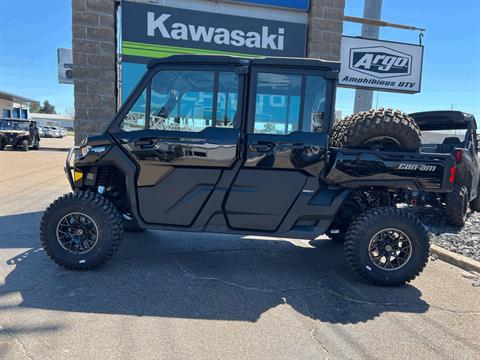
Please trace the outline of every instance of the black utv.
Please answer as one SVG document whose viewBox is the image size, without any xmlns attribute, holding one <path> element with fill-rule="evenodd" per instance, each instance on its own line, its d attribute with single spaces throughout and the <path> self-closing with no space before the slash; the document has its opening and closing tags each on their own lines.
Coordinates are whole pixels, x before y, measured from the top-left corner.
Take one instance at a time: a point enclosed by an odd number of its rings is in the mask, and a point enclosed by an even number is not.
<svg viewBox="0 0 480 360">
<path fill-rule="evenodd" d="M 480 150 L 476 120 L 472 114 L 451 110 L 449 111 L 437 111 L 419 112 L 410 114 L 421 130 L 422 145 L 421 150 L 425 152 L 441 154 L 451 154 L 456 160 L 454 191 L 447 193 L 443 193 L 408 191 L 402 193 L 405 202 L 419 206 L 428 205 L 443 209 L 446 221 L 452 226 L 464 226 L 468 208 L 476 212 L 480 211 Z"/>
<path fill-rule="evenodd" d="M 398 188 L 440 193 L 451 191 L 455 180 L 452 174 L 455 162 L 451 154 L 425 154 L 419 152 L 418 129 L 412 119 L 401 112 L 381 109 L 357 114 L 345 130 L 346 136 L 335 136 L 341 146 L 344 137 L 349 148 L 328 144 L 334 116 L 334 102 L 339 64 L 315 59 L 259 58 L 251 59 L 222 56 L 177 55 L 150 62 L 146 73 L 115 116 L 105 133 L 85 139 L 78 148 L 73 148 L 67 157 L 66 172 L 73 191 L 54 201 L 47 209 L 41 222 L 40 237 L 47 254 L 57 263 L 71 270 L 88 270 L 104 263 L 112 257 L 120 243 L 123 230 L 160 229 L 178 231 L 250 234 L 312 239 L 322 234 L 345 232 L 345 249 L 347 261 L 364 280 L 381 285 L 399 285 L 411 280 L 421 272 L 428 259 L 429 245 L 427 234 L 420 222 L 408 212 L 393 206 L 394 195 Z M 392 143 L 398 144 L 398 149 L 388 150 Z M 354 135 L 349 132 L 356 127 L 360 130 Z"/>
<path fill-rule="evenodd" d="M 40 138 L 36 122 L 27 120 L 13 119 L 0 119 L 0 150 L 4 150 L 5 146 L 9 145 L 14 149 L 19 149 L 24 151 L 28 151 L 30 147 L 35 150 L 39 150 Z"/>
</svg>

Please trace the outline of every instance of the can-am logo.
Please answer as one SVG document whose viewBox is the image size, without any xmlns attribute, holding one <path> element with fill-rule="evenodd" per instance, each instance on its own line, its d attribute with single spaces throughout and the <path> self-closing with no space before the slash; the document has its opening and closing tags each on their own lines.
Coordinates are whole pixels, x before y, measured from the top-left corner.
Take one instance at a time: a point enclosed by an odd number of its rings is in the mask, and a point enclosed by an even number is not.
<svg viewBox="0 0 480 360">
<path fill-rule="evenodd" d="M 412 56 L 383 46 L 376 47 L 352 48 L 350 51 L 349 69 L 378 78 L 387 78 L 410 75 L 411 73 Z"/>
<path fill-rule="evenodd" d="M 239 47 L 245 46 L 251 48 L 278 50 L 284 50 L 284 28 L 278 28 L 276 33 L 271 34 L 268 26 L 262 26 L 262 32 L 235 30 L 230 30 L 223 27 L 209 27 L 201 25 L 195 25 L 178 22 L 173 22 L 171 14 L 164 13 L 157 17 L 154 12 L 147 12 L 147 36 L 154 37 L 158 34 L 166 39 L 181 40 L 208 43 L 213 43 L 219 45 L 231 45 Z"/>
</svg>

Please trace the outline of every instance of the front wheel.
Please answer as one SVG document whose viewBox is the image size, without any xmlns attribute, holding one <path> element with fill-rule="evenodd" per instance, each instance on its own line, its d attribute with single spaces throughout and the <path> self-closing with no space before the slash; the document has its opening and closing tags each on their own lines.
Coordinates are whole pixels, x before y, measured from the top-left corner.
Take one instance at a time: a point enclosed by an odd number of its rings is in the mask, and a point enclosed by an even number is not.
<svg viewBox="0 0 480 360">
<path fill-rule="evenodd" d="M 27 140 L 23 140 L 21 143 L 21 149 L 24 151 L 28 151 L 29 149 L 29 141 Z"/>
<path fill-rule="evenodd" d="M 357 217 L 348 229 L 345 240 L 345 252 L 347 260 L 354 271 L 365 281 L 376 285 L 389 286 L 398 286 L 410 281 L 420 274 L 428 261 L 429 249 L 429 242 L 427 233 L 421 223 L 411 214 L 404 210 L 391 207 L 381 207 L 369 210 Z"/>
<path fill-rule="evenodd" d="M 64 195 L 56 200 L 48 207 L 43 216 L 40 227 L 40 237 L 43 247 L 50 258 L 59 265 L 71 270 L 89 270 L 105 263 L 112 257 L 117 250 L 120 243 L 123 229 L 121 217 L 114 205 L 106 198 L 100 194 L 91 192 L 76 192 Z"/>
</svg>

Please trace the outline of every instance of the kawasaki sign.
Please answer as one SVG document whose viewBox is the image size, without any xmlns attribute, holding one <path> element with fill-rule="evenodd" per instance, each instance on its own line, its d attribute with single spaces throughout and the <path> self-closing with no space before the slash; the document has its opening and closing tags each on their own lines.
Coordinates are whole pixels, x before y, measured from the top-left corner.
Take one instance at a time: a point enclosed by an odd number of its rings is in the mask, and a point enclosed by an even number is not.
<svg viewBox="0 0 480 360">
<path fill-rule="evenodd" d="M 363 88 L 401 92 L 415 93 L 420 91 L 423 54 L 423 47 L 418 45 L 409 44 L 343 36 L 342 40 L 341 53 L 341 69 L 339 77 L 339 85 L 348 87 Z"/>
<path fill-rule="evenodd" d="M 200 54 L 263 55 L 278 56 L 304 57 L 306 48 L 306 24 L 276 21 L 212 13 L 123 1 L 122 6 L 122 49 L 123 61 L 141 63 L 146 63 L 149 59 L 167 56 L 177 53 Z"/>
</svg>

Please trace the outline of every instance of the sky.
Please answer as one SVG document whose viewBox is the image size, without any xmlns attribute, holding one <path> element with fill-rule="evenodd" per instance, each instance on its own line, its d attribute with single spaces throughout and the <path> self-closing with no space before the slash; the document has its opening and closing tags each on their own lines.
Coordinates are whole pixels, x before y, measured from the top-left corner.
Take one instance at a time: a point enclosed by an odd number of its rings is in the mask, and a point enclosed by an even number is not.
<svg viewBox="0 0 480 360">
<path fill-rule="evenodd" d="M 383 0 L 382 20 L 426 29 L 423 40 L 424 50 L 422 85 L 421 92 L 417 94 L 407 94 L 378 92 L 378 106 L 377 105 L 377 93 L 374 94 L 373 107 L 392 107 L 407 112 L 447 109 L 455 109 L 473 113 L 480 120 L 480 28 L 478 24 L 480 17 L 480 0 Z M 379 39 L 419 44 L 418 32 L 399 29 L 381 27 Z M 353 112 L 353 106 L 355 90 L 349 89 L 338 89 L 336 109 L 347 115 Z M 345 15 L 363 17 L 363 0 L 346 0 Z M 361 25 L 344 22 L 344 35 L 357 36 L 361 34 Z"/>
<path fill-rule="evenodd" d="M 422 88 L 419 94 L 405 94 L 381 92 L 375 93 L 373 107 L 392 107 L 408 112 L 451 108 L 473 113 L 480 120 L 480 28 L 477 23 L 480 16 L 480 0 L 383 0 L 382 20 L 425 28 Z M 71 48 L 71 0 L 0 0 L 0 14 L 3 14 L 0 29 L 0 90 L 11 92 L 41 101 L 47 99 L 56 106 L 58 112 L 72 111 L 73 106 L 73 85 L 58 84 L 57 75 L 57 47 Z M 391 28 L 380 28 L 380 39 L 404 42 L 418 43 L 418 32 Z M 346 115 L 353 111 L 354 89 L 338 89 L 336 108 Z M 346 0 L 345 15 L 362 17 L 363 12 L 363 0 Z M 344 23 L 344 34 L 354 36 L 361 35 L 361 24 Z"/>
<path fill-rule="evenodd" d="M 57 73 L 57 48 L 71 48 L 71 0 L 0 0 L 0 14 L 2 14 L 0 24 L 0 90 L 6 91 L 37 100 L 42 102 L 47 99 L 55 105 L 57 112 L 63 113 L 68 110 L 73 108 L 73 84 L 59 84 Z"/>
</svg>

